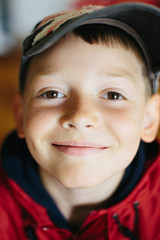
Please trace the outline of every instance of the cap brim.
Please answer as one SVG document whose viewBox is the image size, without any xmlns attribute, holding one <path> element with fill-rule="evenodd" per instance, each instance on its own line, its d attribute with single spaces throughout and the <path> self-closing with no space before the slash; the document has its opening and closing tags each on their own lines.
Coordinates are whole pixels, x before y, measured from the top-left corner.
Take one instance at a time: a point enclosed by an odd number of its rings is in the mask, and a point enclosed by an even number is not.
<svg viewBox="0 0 160 240">
<path fill-rule="evenodd" d="M 124 4 L 112 5 L 93 12 L 82 15 L 72 19 L 70 19 L 63 23 L 60 27 L 38 42 L 34 46 L 31 45 L 37 33 L 36 31 L 27 38 L 24 42 L 24 48 L 22 64 L 21 68 L 22 72 L 25 65 L 29 58 L 42 52 L 51 46 L 68 33 L 72 31 L 79 26 L 86 24 L 92 24 L 97 22 L 109 25 L 117 26 L 117 27 L 121 28 L 132 36 L 137 41 L 141 48 L 145 56 L 149 69 L 153 73 L 160 72 L 160 9 L 157 8 L 150 5 L 139 3 L 126 3 Z M 106 21 L 102 21 L 102 19 L 106 19 Z M 36 30 L 40 32 L 40 29 Z"/>
</svg>

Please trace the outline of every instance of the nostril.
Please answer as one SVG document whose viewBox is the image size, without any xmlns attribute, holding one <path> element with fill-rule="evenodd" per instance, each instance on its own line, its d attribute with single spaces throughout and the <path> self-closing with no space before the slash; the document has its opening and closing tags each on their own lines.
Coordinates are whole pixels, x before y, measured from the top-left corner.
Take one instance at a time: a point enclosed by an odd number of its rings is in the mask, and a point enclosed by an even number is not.
<svg viewBox="0 0 160 240">
<path fill-rule="evenodd" d="M 92 125 L 86 125 L 87 129 L 88 128 L 92 127 Z"/>
<path fill-rule="evenodd" d="M 74 128 L 74 125 L 72 124 L 68 124 L 68 125 L 70 128 Z"/>
<path fill-rule="evenodd" d="M 63 128 L 68 129 L 85 129 L 85 128 L 89 130 L 90 129 L 99 127 L 100 122 L 99 117 L 97 118 L 96 116 L 92 116 L 91 113 L 89 116 L 89 114 L 84 116 L 84 114 L 78 115 L 78 114 L 69 118 L 69 115 L 68 117 L 66 116 L 62 116 L 64 117 L 60 119 L 60 123 Z"/>
</svg>

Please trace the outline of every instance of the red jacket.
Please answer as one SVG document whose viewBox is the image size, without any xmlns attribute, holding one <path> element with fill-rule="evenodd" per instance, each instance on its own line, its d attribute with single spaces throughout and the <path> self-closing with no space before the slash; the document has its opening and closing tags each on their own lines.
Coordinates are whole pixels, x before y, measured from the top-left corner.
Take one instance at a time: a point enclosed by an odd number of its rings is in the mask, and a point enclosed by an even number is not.
<svg viewBox="0 0 160 240">
<path fill-rule="evenodd" d="M 133 0 L 132 1 L 128 0 L 78 0 L 74 2 L 73 1 L 73 5 L 79 8 L 83 6 L 90 5 L 101 5 L 105 6 L 117 3 L 121 3 L 134 2 Z M 160 1 L 158 0 L 135 0 L 135 2 L 139 2 L 149 4 L 156 5 L 154 6 L 160 7 Z"/>
<path fill-rule="evenodd" d="M 68 230 L 57 228 L 47 215 L 46 209 L 39 205 L 29 196 L 12 180 L 8 178 L 1 168 L 0 173 L 0 240 L 25 240 L 29 239 L 50 240 L 107 240 L 125 240 L 129 239 L 152 240 L 160 240 L 160 146 L 159 149 L 159 156 L 154 159 L 148 160 L 145 172 L 137 185 L 129 195 L 121 202 L 114 206 L 104 210 L 94 211 L 90 213 L 82 225 L 78 233 L 74 234 Z M 134 231 L 136 238 L 131 237 Z M 125 236 L 125 233 L 130 235 L 130 238 Z M 130 234 L 129 228 L 132 232 Z"/>
</svg>

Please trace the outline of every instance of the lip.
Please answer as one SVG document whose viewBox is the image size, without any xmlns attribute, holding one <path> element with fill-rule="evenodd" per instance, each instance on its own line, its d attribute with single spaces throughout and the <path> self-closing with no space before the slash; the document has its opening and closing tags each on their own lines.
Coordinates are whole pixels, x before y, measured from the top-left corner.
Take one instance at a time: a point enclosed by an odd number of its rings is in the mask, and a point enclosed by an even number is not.
<svg viewBox="0 0 160 240">
<path fill-rule="evenodd" d="M 102 145 L 93 143 L 81 142 L 57 142 L 52 144 L 55 148 L 61 152 L 71 156 L 86 156 L 97 153 L 104 150 L 108 148 L 107 146 Z"/>
</svg>

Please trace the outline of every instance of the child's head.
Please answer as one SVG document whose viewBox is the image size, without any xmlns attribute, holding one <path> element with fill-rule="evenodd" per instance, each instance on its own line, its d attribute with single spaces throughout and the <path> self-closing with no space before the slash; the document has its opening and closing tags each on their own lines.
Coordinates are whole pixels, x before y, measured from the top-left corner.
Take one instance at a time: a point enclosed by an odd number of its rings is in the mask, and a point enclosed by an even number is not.
<svg viewBox="0 0 160 240">
<path fill-rule="evenodd" d="M 52 38 L 47 41 L 43 39 L 37 44 L 41 44 L 33 47 L 32 51 L 28 50 L 28 54 L 34 54 L 26 68 L 26 61 L 22 62 L 23 65 L 21 78 L 21 87 L 23 86 L 23 96 L 17 96 L 15 107 L 15 112 L 19 137 L 26 139 L 30 151 L 33 157 L 40 166 L 40 174 L 44 181 L 52 177 L 68 187 L 91 187 L 96 186 L 109 179 L 120 178 L 124 170 L 133 159 L 137 151 L 141 139 L 147 142 L 154 141 L 159 123 L 159 98 L 157 94 L 150 95 L 155 91 L 155 85 L 153 81 L 153 66 L 157 68 L 156 63 L 151 63 L 146 51 L 141 41 L 133 30 L 133 34 L 136 40 L 122 29 L 117 26 L 117 22 L 112 26 L 114 21 L 109 26 L 104 23 L 104 17 L 102 22 L 98 19 L 99 23 L 89 24 L 88 19 L 83 19 L 87 24 L 80 24 L 70 31 L 66 31 L 53 46 Z M 39 27 L 36 36 L 32 37 L 32 42 L 36 42 L 43 35 Z M 127 32 L 132 32 L 130 28 L 127 28 Z M 25 84 L 22 83 L 25 78 Z M 125 29 L 127 27 L 122 24 Z M 51 32 L 51 25 L 49 29 Z"/>
</svg>

